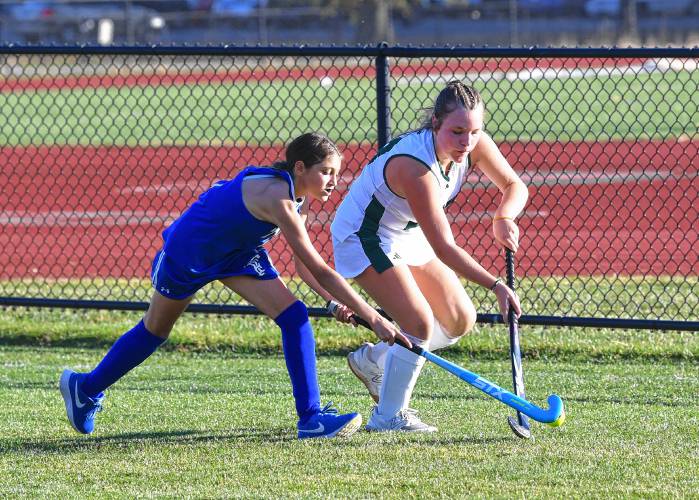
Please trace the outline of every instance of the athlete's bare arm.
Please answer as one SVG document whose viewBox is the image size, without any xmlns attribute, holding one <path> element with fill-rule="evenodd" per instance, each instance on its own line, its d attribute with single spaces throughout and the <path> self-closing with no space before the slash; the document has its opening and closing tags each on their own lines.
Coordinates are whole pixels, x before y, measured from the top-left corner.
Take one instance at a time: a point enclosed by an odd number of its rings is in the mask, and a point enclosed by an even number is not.
<svg viewBox="0 0 699 500">
<path fill-rule="evenodd" d="M 297 274 L 319 295 L 327 302 L 335 299 L 331 293 L 321 286 L 302 261 L 294 254 L 294 262 Z M 342 322 L 356 324 L 352 318 L 353 311 L 341 303 L 332 311 L 335 318 Z M 304 203 L 301 208 L 300 215 L 303 225 L 306 226 L 308 213 L 308 203 Z"/>
<path fill-rule="evenodd" d="M 493 229 L 495 238 L 499 243 L 515 252 L 518 250 L 519 240 L 519 231 L 515 219 L 525 207 L 528 197 L 528 191 L 526 187 L 504 157 L 497 146 L 489 135 L 482 133 L 481 137 L 471 155 L 474 167 L 479 169 L 496 185 L 503 195 L 502 199 L 493 217 Z"/>
<path fill-rule="evenodd" d="M 253 215 L 276 225 L 283 233 L 296 258 L 302 263 L 321 286 L 341 302 L 346 305 L 371 324 L 373 330 L 380 339 L 392 344 L 396 338 L 400 338 L 406 345 L 411 345 L 410 341 L 401 333 L 400 329 L 380 315 L 359 296 L 341 276 L 328 266 L 312 245 L 301 216 L 297 213 L 295 203 L 289 199 L 287 183 L 270 183 L 264 191 L 264 197 L 255 201 Z M 246 206 L 250 209 L 246 198 Z"/>
</svg>

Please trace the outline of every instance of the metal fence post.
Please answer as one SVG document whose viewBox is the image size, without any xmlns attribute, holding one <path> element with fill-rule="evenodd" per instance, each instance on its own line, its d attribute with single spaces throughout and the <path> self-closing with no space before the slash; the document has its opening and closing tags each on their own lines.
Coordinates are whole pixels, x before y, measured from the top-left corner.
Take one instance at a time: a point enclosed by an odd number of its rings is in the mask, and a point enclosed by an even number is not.
<svg viewBox="0 0 699 500">
<path fill-rule="evenodd" d="M 391 133 L 390 129 L 391 125 L 390 94 L 389 80 L 390 72 L 388 61 L 388 56 L 386 56 L 383 50 L 389 46 L 385 41 L 378 45 L 379 53 L 375 58 L 377 75 L 376 81 L 377 101 L 377 121 L 378 143 L 379 148 L 389 142 Z"/>
</svg>

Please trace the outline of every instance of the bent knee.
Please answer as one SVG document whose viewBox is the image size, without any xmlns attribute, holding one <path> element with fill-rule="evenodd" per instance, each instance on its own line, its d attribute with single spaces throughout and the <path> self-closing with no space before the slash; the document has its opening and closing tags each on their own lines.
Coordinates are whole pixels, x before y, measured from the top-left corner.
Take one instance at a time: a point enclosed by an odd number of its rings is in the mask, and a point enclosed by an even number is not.
<svg viewBox="0 0 699 500">
<path fill-rule="evenodd" d="M 453 338 L 460 337 L 469 333 L 475 326 L 477 315 L 475 307 L 471 303 L 460 306 L 453 316 L 451 321 L 447 322 L 449 324 L 443 324 L 443 326 L 449 336 Z"/>
<path fill-rule="evenodd" d="M 434 319 L 432 315 L 428 313 L 423 313 L 414 315 L 410 318 L 397 322 L 403 331 L 411 335 L 424 340 L 429 340 L 432 335 L 433 325 Z"/>
<path fill-rule="evenodd" d="M 144 325 L 147 331 L 152 334 L 165 340 L 169 338 L 171 332 L 174 326 L 174 322 L 168 321 L 158 321 L 157 319 L 150 317 L 147 313 L 143 319 Z"/>
</svg>

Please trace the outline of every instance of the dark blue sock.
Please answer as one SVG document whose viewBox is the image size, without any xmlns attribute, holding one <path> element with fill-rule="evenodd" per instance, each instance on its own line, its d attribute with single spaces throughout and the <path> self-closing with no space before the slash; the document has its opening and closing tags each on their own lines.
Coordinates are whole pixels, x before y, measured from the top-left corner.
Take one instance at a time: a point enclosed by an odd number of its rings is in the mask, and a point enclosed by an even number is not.
<svg viewBox="0 0 699 500">
<path fill-rule="evenodd" d="M 80 388 L 88 397 L 93 397 L 102 392 L 114 383 L 129 371 L 139 365 L 153 353 L 165 340 L 149 332 L 142 319 L 137 325 L 119 338 L 114 344 L 99 364 L 85 378 Z"/>
<path fill-rule="evenodd" d="M 288 372 L 290 377 L 298 416 L 302 423 L 320 410 L 320 395 L 316 367 L 315 341 L 306 306 L 301 301 L 296 301 L 280 314 L 275 321 L 282 330 L 282 344 Z"/>
</svg>

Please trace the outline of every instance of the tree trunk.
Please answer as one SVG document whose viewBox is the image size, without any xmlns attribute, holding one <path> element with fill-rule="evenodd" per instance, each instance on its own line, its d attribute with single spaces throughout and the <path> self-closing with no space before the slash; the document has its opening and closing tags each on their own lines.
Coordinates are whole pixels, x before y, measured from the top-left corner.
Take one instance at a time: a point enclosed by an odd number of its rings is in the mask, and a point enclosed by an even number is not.
<svg viewBox="0 0 699 500">
<path fill-rule="evenodd" d="M 621 36 L 627 40 L 638 38 L 638 28 L 637 7 L 636 0 L 622 0 L 621 5 Z"/>
<path fill-rule="evenodd" d="M 359 0 L 357 7 L 357 11 L 358 17 L 357 21 L 356 40 L 359 43 L 373 44 L 384 41 L 391 43 L 394 41 L 394 36 L 391 15 L 391 0 Z"/>
</svg>

